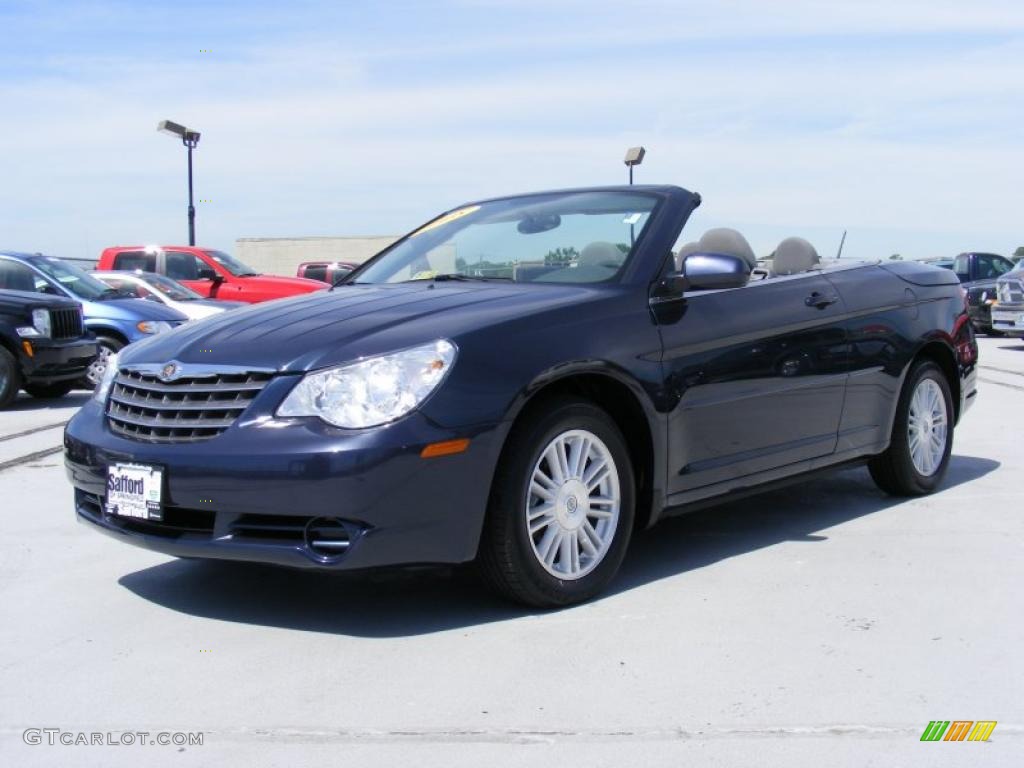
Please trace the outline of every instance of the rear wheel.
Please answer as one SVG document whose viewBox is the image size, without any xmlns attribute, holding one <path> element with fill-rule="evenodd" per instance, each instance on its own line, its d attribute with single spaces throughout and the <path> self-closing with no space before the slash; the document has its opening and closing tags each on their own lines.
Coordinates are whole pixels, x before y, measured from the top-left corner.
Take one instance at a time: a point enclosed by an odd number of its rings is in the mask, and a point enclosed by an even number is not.
<svg viewBox="0 0 1024 768">
<path fill-rule="evenodd" d="M 917 364 L 909 373 L 898 403 L 889 449 L 869 461 L 870 474 L 879 488 L 893 495 L 911 496 L 930 493 L 938 487 L 947 469 L 953 440 L 953 405 L 949 384 L 942 370 L 933 362 L 925 361 Z"/>
<path fill-rule="evenodd" d="M 35 398 L 46 399 L 60 398 L 68 394 L 76 386 L 76 382 L 72 381 L 70 382 L 60 382 L 46 385 L 34 384 L 28 384 L 24 386 L 25 391 Z"/>
<path fill-rule="evenodd" d="M 478 559 L 487 580 L 501 595 L 534 607 L 554 607 L 587 600 L 602 590 L 615 575 L 625 554 L 633 524 L 635 501 L 633 471 L 626 443 L 613 420 L 603 410 L 584 400 L 560 399 L 516 425 L 497 471 Z"/>
<path fill-rule="evenodd" d="M 21 386 L 21 375 L 17 361 L 8 350 L 0 346 L 0 409 L 5 408 L 13 402 Z"/>
</svg>

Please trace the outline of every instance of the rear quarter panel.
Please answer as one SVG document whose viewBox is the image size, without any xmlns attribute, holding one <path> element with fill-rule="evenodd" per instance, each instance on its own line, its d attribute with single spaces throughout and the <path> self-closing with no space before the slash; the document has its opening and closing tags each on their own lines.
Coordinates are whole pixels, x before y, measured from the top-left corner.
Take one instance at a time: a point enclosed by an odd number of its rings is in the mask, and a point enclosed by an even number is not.
<svg viewBox="0 0 1024 768">
<path fill-rule="evenodd" d="M 959 285 L 921 285 L 908 282 L 884 267 L 861 266 L 826 272 L 826 276 L 841 294 L 847 309 L 850 375 L 840 426 L 836 456 L 882 452 L 888 445 L 900 392 L 911 363 L 926 344 L 938 342 L 956 357 L 970 330 Z"/>
</svg>

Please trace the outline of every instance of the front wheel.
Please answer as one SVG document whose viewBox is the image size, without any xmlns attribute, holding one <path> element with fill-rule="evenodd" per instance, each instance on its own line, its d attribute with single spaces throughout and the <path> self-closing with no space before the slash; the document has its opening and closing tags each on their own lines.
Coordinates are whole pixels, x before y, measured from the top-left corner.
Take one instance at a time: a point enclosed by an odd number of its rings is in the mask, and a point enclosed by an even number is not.
<svg viewBox="0 0 1024 768">
<path fill-rule="evenodd" d="M 0 345 L 0 409 L 4 408 L 11 404 L 17 396 L 21 383 L 21 373 L 16 359 L 9 351 Z"/>
<path fill-rule="evenodd" d="M 125 346 L 121 341 L 115 338 L 106 336 L 97 336 L 97 343 L 99 348 L 97 357 L 89 366 L 79 383 L 84 388 L 95 389 L 96 385 L 102 380 L 109 358 Z"/>
<path fill-rule="evenodd" d="M 869 471 L 877 486 L 888 494 L 904 496 L 923 495 L 933 492 L 939 485 L 947 469 L 953 441 L 953 404 L 949 384 L 942 370 L 933 362 L 925 361 L 917 364 L 909 373 L 899 400 L 889 448 L 869 462 Z"/>
<path fill-rule="evenodd" d="M 614 421 L 601 409 L 586 400 L 565 399 L 550 402 L 515 426 L 497 471 L 480 548 L 479 561 L 487 581 L 501 594 L 517 602 L 536 607 L 562 606 L 586 600 L 601 591 L 614 576 L 622 562 L 632 530 L 635 501 L 633 469 L 626 443 Z"/>
</svg>

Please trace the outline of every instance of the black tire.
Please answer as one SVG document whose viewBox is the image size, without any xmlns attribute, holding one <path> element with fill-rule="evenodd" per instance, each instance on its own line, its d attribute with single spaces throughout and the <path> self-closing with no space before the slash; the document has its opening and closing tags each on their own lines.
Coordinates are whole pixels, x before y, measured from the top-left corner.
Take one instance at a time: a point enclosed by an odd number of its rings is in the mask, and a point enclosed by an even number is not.
<svg viewBox="0 0 1024 768">
<path fill-rule="evenodd" d="M 59 382 L 45 385 L 37 384 L 26 384 L 23 389 L 33 397 L 41 399 L 53 399 L 62 397 L 66 395 L 77 386 L 77 382 L 73 381 L 67 382 Z"/>
<path fill-rule="evenodd" d="M 96 361 L 91 364 L 85 375 L 78 381 L 78 385 L 87 389 L 95 389 L 96 385 L 101 377 L 104 366 L 102 362 L 105 356 L 117 352 L 125 346 L 125 343 L 115 337 L 98 335 L 97 340 L 100 349 L 100 353 Z"/>
<path fill-rule="evenodd" d="M 17 360 L 7 349 L 0 346 L 0 409 L 6 408 L 14 401 L 21 386 L 22 379 L 20 370 Z"/>
<path fill-rule="evenodd" d="M 618 571 L 629 543 L 635 512 L 634 472 L 626 442 L 614 421 L 596 405 L 586 400 L 562 398 L 546 402 L 514 426 L 496 472 L 481 540 L 478 563 L 486 581 L 502 596 L 519 603 L 542 608 L 562 606 L 585 601 L 602 591 Z M 598 438 L 610 453 L 617 475 L 620 501 L 618 518 L 604 554 L 588 572 L 575 579 L 560 579 L 548 572 L 539 560 L 526 522 L 530 480 L 543 452 L 555 438 L 571 430 L 585 430 Z"/>
<path fill-rule="evenodd" d="M 887 493 L 898 496 L 917 496 L 931 493 L 940 485 L 948 467 L 954 432 L 954 410 L 949 383 L 943 371 L 932 361 L 922 361 L 915 364 L 908 374 L 898 404 L 889 448 L 883 453 L 872 458 L 868 465 L 871 476 L 878 487 Z M 911 402 L 914 393 L 924 380 L 932 380 L 938 385 L 945 403 L 946 417 L 946 430 L 944 450 L 937 468 L 928 475 L 922 474 L 915 465 L 910 451 L 909 425 Z"/>
</svg>

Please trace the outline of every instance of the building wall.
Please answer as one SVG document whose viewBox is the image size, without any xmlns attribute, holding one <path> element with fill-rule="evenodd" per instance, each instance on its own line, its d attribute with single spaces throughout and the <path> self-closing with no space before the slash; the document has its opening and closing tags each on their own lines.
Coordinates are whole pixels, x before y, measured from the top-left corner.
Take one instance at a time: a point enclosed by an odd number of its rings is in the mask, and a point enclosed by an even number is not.
<svg viewBox="0 0 1024 768">
<path fill-rule="evenodd" d="M 396 236 L 369 236 L 365 237 L 310 237 L 288 238 L 239 238 L 236 242 L 234 255 L 256 270 L 270 274 L 295 275 L 299 264 L 306 261 L 348 261 L 361 263 L 395 241 Z"/>
</svg>

